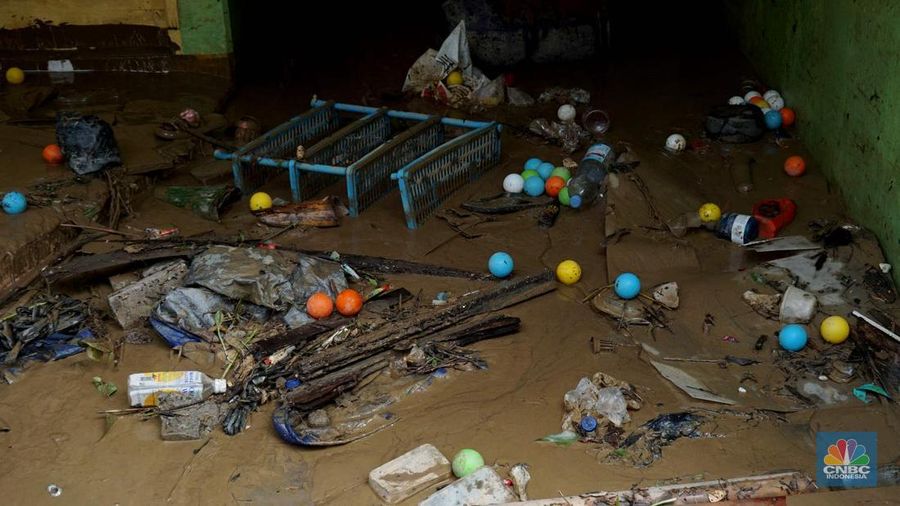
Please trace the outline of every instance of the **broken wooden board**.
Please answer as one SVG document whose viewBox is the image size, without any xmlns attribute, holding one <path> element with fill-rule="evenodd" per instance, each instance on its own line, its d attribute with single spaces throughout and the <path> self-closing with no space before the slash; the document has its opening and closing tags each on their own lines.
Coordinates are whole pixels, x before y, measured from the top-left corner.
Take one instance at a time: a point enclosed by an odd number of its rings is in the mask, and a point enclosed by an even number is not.
<svg viewBox="0 0 900 506">
<path fill-rule="evenodd" d="M 66 281 L 87 277 L 107 277 L 113 274 L 127 270 L 138 265 L 145 265 L 162 260 L 178 258 L 190 258 L 204 250 L 190 246 L 164 246 L 131 253 L 121 249 L 113 252 L 75 257 L 67 263 L 48 268 L 43 274 L 44 278 L 51 283 Z"/>
</svg>

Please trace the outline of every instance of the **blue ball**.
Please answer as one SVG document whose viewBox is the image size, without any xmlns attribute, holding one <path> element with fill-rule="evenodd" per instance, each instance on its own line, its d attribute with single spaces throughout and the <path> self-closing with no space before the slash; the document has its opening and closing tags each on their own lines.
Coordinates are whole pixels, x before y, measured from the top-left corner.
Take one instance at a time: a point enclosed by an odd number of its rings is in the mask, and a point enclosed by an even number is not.
<svg viewBox="0 0 900 506">
<path fill-rule="evenodd" d="M 773 130 L 781 127 L 783 119 L 780 112 L 775 110 L 770 110 L 766 112 L 764 117 L 766 125 L 768 129 Z"/>
<path fill-rule="evenodd" d="M 525 193 L 533 197 L 541 196 L 544 192 L 545 186 L 544 180 L 538 176 L 532 176 L 525 180 L 524 189 Z"/>
<path fill-rule="evenodd" d="M 25 196 L 19 192 L 13 191 L 5 194 L 2 200 L 2 209 L 8 214 L 14 215 L 24 212 L 27 207 L 27 201 Z"/>
<path fill-rule="evenodd" d="M 543 162 L 540 158 L 530 158 L 525 162 L 524 166 L 524 170 L 537 170 L 538 168 Z"/>
<path fill-rule="evenodd" d="M 514 264 L 512 257 L 507 253 L 503 251 L 492 254 L 489 260 L 488 265 L 489 270 L 492 275 L 498 278 L 504 278 L 509 276 L 513 272 Z"/>
<path fill-rule="evenodd" d="M 808 338 L 806 329 L 802 326 L 797 324 L 790 324 L 783 327 L 779 333 L 779 343 L 781 347 L 788 351 L 794 352 L 802 350 L 806 346 Z"/>
<path fill-rule="evenodd" d="M 537 169 L 536 169 L 543 180 L 547 180 L 551 175 L 556 166 L 548 162 L 544 162 L 539 165 Z"/>
<path fill-rule="evenodd" d="M 634 273 L 626 272 L 619 275 L 616 279 L 614 285 L 614 291 L 620 298 L 627 299 L 633 299 L 640 293 L 641 285 L 639 278 Z"/>
</svg>

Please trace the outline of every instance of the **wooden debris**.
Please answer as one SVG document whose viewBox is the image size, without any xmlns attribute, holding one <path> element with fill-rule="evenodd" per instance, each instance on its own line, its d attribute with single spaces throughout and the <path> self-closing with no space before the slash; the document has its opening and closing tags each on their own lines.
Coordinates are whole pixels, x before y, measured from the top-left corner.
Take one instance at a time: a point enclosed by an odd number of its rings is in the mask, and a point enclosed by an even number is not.
<svg viewBox="0 0 900 506">
<path fill-rule="evenodd" d="M 258 220 L 265 225 L 277 227 L 298 226 L 321 227 L 335 227 L 340 225 L 340 218 L 335 210 L 335 197 L 327 197 L 317 200 L 311 200 L 274 207 L 257 213 Z"/>
</svg>

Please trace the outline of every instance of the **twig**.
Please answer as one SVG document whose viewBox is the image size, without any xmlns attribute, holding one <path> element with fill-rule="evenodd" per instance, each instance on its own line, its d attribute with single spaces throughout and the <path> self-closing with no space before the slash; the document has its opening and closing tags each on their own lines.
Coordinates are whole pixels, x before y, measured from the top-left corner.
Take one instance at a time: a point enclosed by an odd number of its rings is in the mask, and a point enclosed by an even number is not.
<svg viewBox="0 0 900 506">
<path fill-rule="evenodd" d="M 143 238 L 142 234 L 121 231 L 110 228 L 97 226 L 65 223 L 61 223 L 60 227 L 82 229 L 103 232 L 110 234 L 119 235 L 128 237 Z"/>
</svg>

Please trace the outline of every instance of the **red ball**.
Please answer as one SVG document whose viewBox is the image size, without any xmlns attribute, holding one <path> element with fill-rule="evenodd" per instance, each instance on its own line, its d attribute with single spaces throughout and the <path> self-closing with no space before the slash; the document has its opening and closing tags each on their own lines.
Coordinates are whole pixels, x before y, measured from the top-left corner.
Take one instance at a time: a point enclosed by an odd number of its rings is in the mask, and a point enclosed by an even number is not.
<svg viewBox="0 0 900 506">
<path fill-rule="evenodd" d="M 793 109 L 787 107 L 783 107 L 780 111 L 782 118 L 782 126 L 787 127 L 793 125 L 795 121 L 796 115 Z"/>
<path fill-rule="evenodd" d="M 805 173 L 805 160 L 800 156 L 795 155 L 786 159 L 784 163 L 784 169 L 787 174 L 794 177 L 800 176 Z"/>
<path fill-rule="evenodd" d="M 59 146 L 55 144 L 50 144 L 45 147 L 42 152 L 42 156 L 46 163 L 57 165 L 64 161 L 64 157 Z"/>
<path fill-rule="evenodd" d="M 332 314 L 334 307 L 332 299 L 325 292 L 317 292 L 310 297 L 307 301 L 307 313 L 312 317 L 317 319 L 326 318 Z"/>
<path fill-rule="evenodd" d="M 346 289 L 339 293 L 336 299 L 336 306 L 339 313 L 344 316 L 353 316 L 357 314 L 361 311 L 363 304 L 363 297 L 358 291 L 351 289 Z"/>
<path fill-rule="evenodd" d="M 566 185 L 566 181 L 562 177 L 558 176 L 552 176 L 546 180 L 545 185 L 545 190 L 546 194 L 552 197 L 557 197 L 559 193 Z"/>
</svg>

